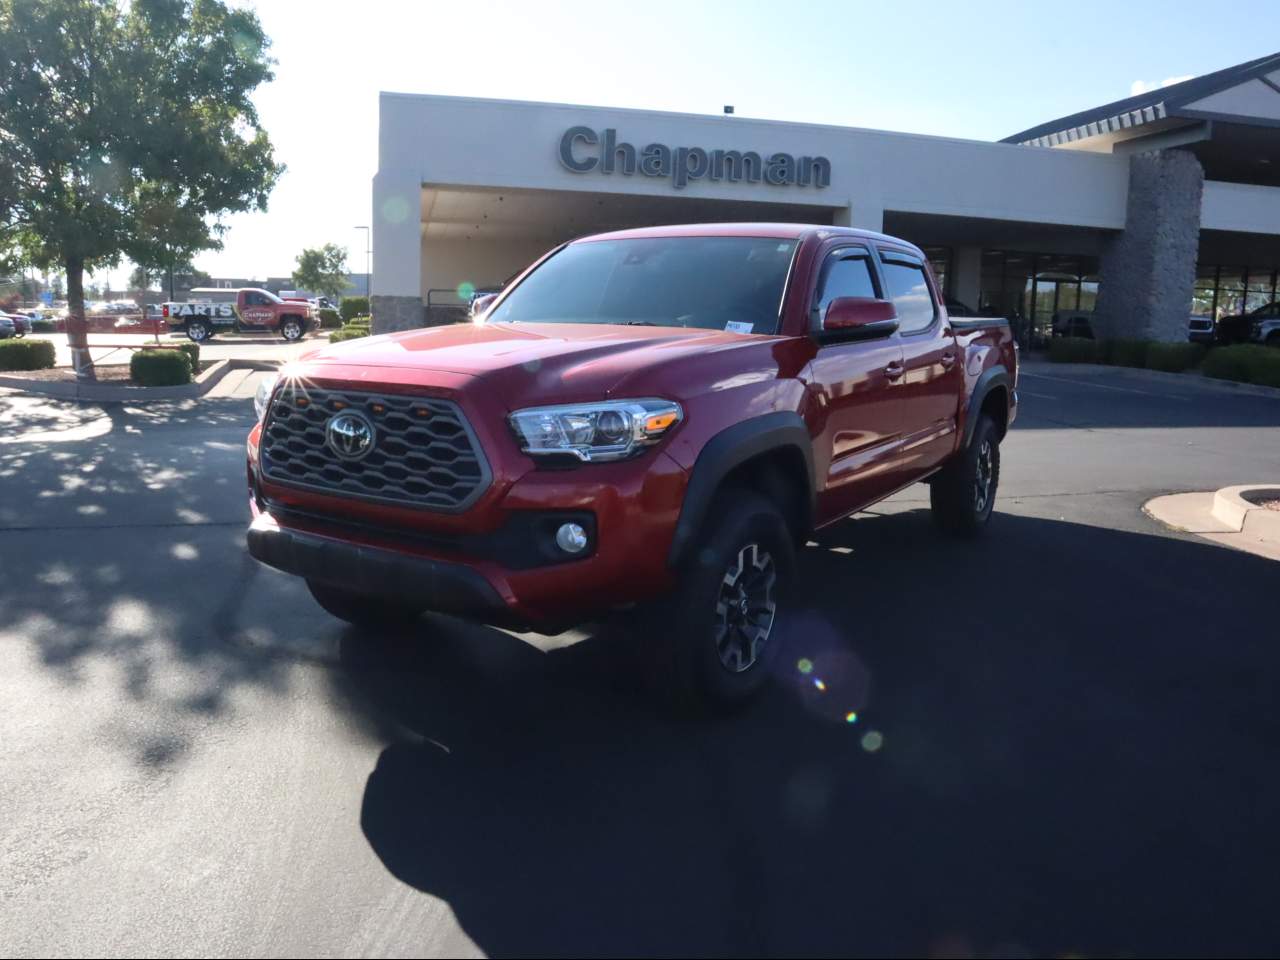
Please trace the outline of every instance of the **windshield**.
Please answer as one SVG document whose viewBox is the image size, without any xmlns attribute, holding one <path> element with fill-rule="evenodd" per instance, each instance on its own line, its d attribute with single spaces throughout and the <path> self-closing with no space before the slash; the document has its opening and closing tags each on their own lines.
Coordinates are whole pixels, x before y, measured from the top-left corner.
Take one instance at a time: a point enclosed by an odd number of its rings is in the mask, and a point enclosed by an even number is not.
<svg viewBox="0 0 1280 960">
<path fill-rule="evenodd" d="M 489 322 L 538 322 L 605 323 L 689 327 L 771 335 L 777 331 L 782 296 L 796 241 L 773 238 L 733 237 L 659 237 L 595 241 L 571 244 L 547 260 L 507 295 L 488 318 Z"/>
</svg>

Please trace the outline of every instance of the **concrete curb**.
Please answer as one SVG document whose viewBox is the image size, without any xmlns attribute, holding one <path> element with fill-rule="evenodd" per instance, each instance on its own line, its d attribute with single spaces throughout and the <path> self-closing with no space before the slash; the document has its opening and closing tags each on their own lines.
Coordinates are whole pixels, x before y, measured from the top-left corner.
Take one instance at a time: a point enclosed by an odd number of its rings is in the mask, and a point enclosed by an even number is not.
<svg viewBox="0 0 1280 960">
<path fill-rule="evenodd" d="M 235 369 L 276 370 L 282 362 L 237 358 L 216 361 L 192 383 L 166 387 L 145 387 L 116 385 L 107 383 L 49 382 L 34 381 L 25 378 L 0 375 L 0 388 L 14 389 L 28 394 L 78 402 L 149 402 L 199 398 L 207 393 L 230 372 Z"/>
<path fill-rule="evenodd" d="M 1121 372 L 1130 377 L 1163 384 L 1196 386 L 1219 390 L 1224 393 L 1245 394 L 1280 399 L 1280 388 L 1213 378 L 1198 372 L 1173 373 L 1143 368 L 1081 363 L 1057 363 L 1038 358 L 1024 363 L 1022 368 L 1031 374 L 1057 369 L 1061 371 L 1073 370 L 1088 374 L 1114 373 Z"/>
<path fill-rule="evenodd" d="M 1169 527 L 1200 536 L 1212 542 L 1273 560 L 1280 560 L 1280 512 L 1269 510 L 1243 499 L 1241 492 L 1253 490 L 1268 490 L 1280 495 L 1280 484 L 1249 484 L 1223 488 L 1212 493 L 1195 493 L 1173 494 L 1154 498 L 1143 505 L 1143 512 Z"/>
</svg>

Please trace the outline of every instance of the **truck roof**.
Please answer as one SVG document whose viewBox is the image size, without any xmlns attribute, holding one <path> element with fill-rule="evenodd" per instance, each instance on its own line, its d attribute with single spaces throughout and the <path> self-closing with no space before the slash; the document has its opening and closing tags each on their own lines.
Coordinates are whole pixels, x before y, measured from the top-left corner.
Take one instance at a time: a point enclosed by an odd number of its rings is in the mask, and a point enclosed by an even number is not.
<svg viewBox="0 0 1280 960">
<path fill-rule="evenodd" d="M 614 231 L 578 238 L 575 243 L 604 240 L 687 236 L 692 237 L 754 237 L 798 240 L 815 233 L 855 237 L 866 240 L 890 242 L 901 245 L 905 243 L 900 239 L 872 231 L 834 225 L 763 222 L 730 222 L 726 223 L 706 223 L 644 227 Z"/>
</svg>

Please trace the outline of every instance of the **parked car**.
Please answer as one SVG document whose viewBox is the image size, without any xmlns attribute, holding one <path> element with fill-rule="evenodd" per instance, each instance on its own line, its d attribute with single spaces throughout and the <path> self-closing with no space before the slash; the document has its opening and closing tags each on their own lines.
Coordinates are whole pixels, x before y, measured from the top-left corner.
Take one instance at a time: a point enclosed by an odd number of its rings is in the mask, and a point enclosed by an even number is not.
<svg viewBox="0 0 1280 960">
<path fill-rule="evenodd" d="M 11 322 L 14 329 L 13 336 L 21 338 L 32 331 L 32 324 L 30 319 L 25 314 L 17 313 L 9 313 L 5 315 Z"/>
<path fill-rule="evenodd" d="M 16 325 L 12 318 L 6 314 L 0 314 L 0 340 L 9 339 L 16 336 Z"/>
<path fill-rule="evenodd" d="M 1217 323 L 1217 341 L 1224 344 L 1255 342 L 1280 345 L 1280 337 L 1270 339 L 1280 328 L 1280 301 L 1274 301 L 1246 313 L 1221 316 Z"/>
<path fill-rule="evenodd" d="M 1052 328 L 1051 333 L 1052 337 L 1075 337 L 1087 339 L 1095 339 L 1092 327 L 1092 313 L 1088 311 L 1060 311 L 1054 313 L 1051 320 Z"/>
<path fill-rule="evenodd" d="M 1211 315 L 1197 314 L 1189 317 L 1188 334 L 1188 339 L 1194 342 L 1212 344 L 1215 339 L 1215 324 Z"/>
<path fill-rule="evenodd" d="M 278 333 L 286 341 L 298 341 L 316 324 L 316 314 L 308 303 L 301 301 L 287 301 L 261 288 L 194 288 L 192 295 L 201 298 L 185 302 L 170 302 L 162 305 L 163 316 L 172 328 L 182 329 L 193 342 L 204 342 L 220 329 L 240 332 L 267 331 Z"/>
<path fill-rule="evenodd" d="M 357 340 L 312 350 L 257 394 L 258 421 L 247 438 L 251 555 L 304 579 L 320 607 L 364 628 L 411 621 L 428 609 L 507 627 L 555 632 L 615 609 L 661 600 L 669 616 L 651 644 L 680 690 L 715 704 L 744 700 L 766 681 L 799 614 L 792 592 L 798 550 L 814 529 L 842 519 L 917 481 L 929 481 L 932 512 L 942 530 L 967 537 L 981 533 L 991 515 L 999 479 L 1001 442 L 1016 413 L 1017 351 L 1005 319 L 950 319 L 922 250 L 905 241 L 850 228 L 777 224 L 704 224 L 631 230 L 579 239 L 550 252 L 500 293 L 480 322 Z M 905 579 L 903 602 L 917 589 Z"/>
</svg>

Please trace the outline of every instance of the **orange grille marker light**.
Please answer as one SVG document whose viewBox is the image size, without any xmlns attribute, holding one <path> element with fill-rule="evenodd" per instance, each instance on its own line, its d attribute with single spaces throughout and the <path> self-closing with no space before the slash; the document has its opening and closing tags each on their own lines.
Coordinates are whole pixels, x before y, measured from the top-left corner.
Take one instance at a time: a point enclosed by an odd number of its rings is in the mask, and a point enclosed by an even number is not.
<svg viewBox="0 0 1280 960">
<path fill-rule="evenodd" d="M 308 398 L 304 397 L 300 397 L 295 400 L 295 404 L 300 407 L 304 407 L 308 406 L 310 402 Z"/>
<path fill-rule="evenodd" d="M 349 405 L 345 402 L 340 400 L 334 400 L 331 404 L 333 408 L 337 410 L 341 410 L 347 407 Z"/>
</svg>

